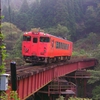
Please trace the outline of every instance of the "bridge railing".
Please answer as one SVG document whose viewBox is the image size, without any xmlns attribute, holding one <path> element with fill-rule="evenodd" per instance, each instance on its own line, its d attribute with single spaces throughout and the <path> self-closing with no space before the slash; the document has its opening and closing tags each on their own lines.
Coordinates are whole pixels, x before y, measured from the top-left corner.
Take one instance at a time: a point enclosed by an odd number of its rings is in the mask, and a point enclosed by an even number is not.
<svg viewBox="0 0 100 100">
<path fill-rule="evenodd" d="M 61 94 L 61 92 L 65 92 L 67 90 L 72 90 L 76 95 L 76 85 L 74 83 L 70 82 L 67 83 L 69 84 L 53 84 L 55 85 L 52 84 L 48 86 L 48 94 L 50 97 L 50 94 Z"/>
</svg>

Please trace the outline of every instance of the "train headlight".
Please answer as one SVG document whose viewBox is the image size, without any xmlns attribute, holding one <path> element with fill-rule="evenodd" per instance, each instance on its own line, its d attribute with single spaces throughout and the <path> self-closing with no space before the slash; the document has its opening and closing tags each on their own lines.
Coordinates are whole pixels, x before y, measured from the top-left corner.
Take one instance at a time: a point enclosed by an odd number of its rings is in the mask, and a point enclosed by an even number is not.
<svg viewBox="0 0 100 100">
<path fill-rule="evenodd" d="M 28 32 L 25 32 L 25 34 L 28 34 Z"/>
</svg>

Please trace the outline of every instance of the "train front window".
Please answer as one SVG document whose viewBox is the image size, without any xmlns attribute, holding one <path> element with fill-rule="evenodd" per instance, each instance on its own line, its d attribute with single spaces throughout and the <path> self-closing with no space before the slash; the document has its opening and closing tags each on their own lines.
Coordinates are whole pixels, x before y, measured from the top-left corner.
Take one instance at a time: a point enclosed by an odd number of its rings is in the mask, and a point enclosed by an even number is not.
<svg viewBox="0 0 100 100">
<path fill-rule="evenodd" d="M 50 38 L 48 37 L 40 37 L 40 42 L 50 42 Z"/>
<path fill-rule="evenodd" d="M 31 41 L 31 36 L 23 36 L 23 41 Z"/>
</svg>

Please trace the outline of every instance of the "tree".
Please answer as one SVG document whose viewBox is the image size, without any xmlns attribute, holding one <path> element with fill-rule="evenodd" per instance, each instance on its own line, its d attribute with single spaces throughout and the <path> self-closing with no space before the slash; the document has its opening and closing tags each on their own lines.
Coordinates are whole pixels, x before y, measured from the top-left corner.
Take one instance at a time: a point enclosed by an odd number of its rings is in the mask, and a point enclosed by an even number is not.
<svg viewBox="0 0 100 100">
<path fill-rule="evenodd" d="M 16 21 L 16 26 L 19 28 L 23 31 L 27 31 L 27 23 L 29 26 L 30 24 L 28 24 L 29 18 L 28 20 L 28 14 L 26 13 L 18 13 L 16 17 L 17 18 Z"/>
<path fill-rule="evenodd" d="M 87 11 L 86 9 L 85 22 L 86 31 L 87 33 L 92 32 L 96 32 L 94 30 L 95 26 L 95 22 L 96 14 L 93 6 L 88 6 Z"/>
<path fill-rule="evenodd" d="M 88 72 L 92 73 L 91 74 L 90 80 L 87 82 L 90 84 L 95 84 L 95 86 L 92 92 L 93 96 L 93 99 L 98 100 L 100 99 L 100 85 L 97 83 L 100 83 L 100 52 L 99 54 L 100 48 L 100 44 L 99 44 L 96 50 L 93 51 L 93 55 L 92 56 L 98 59 L 98 64 L 94 70 L 89 70 Z"/>
<path fill-rule="evenodd" d="M 4 42 L 6 45 L 6 49 L 8 54 L 13 55 L 11 54 L 13 49 L 13 48 L 16 43 L 17 39 L 18 40 L 22 33 L 22 31 L 20 30 L 14 25 L 10 23 L 5 22 L 3 23 L 2 24 L 2 33 L 4 34 L 5 38 L 4 37 Z"/>
<path fill-rule="evenodd" d="M 56 27 L 52 28 L 50 28 L 46 29 L 46 32 L 57 36 L 60 37 L 67 39 L 70 39 L 70 36 L 68 28 L 65 26 L 58 24 Z"/>
<path fill-rule="evenodd" d="M 22 58 L 22 44 L 21 46 L 22 42 L 22 35 L 21 35 L 18 40 L 17 39 L 15 46 L 14 44 L 12 53 L 13 57 L 17 58 L 15 57 L 19 58 Z"/>
<path fill-rule="evenodd" d="M 68 12 L 66 8 L 66 4 L 65 0 L 56 0 L 56 2 L 54 8 L 55 9 L 54 16 L 54 21 L 55 25 L 59 24 L 63 25 L 67 25 L 67 20 Z M 59 14 L 59 12 L 60 12 L 60 13 Z"/>
<path fill-rule="evenodd" d="M 34 20 L 35 18 L 34 23 L 35 27 L 47 28 L 53 26 L 55 26 L 54 21 L 53 23 L 55 8 L 54 10 L 55 0 L 41 0 L 40 4 L 39 2 L 39 7 L 38 8 L 34 13 Z"/>
<path fill-rule="evenodd" d="M 100 85 L 98 86 L 96 86 L 92 93 L 93 95 L 93 99 L 95 100 L 99 100 L 100 98 Z"/>
</svg>

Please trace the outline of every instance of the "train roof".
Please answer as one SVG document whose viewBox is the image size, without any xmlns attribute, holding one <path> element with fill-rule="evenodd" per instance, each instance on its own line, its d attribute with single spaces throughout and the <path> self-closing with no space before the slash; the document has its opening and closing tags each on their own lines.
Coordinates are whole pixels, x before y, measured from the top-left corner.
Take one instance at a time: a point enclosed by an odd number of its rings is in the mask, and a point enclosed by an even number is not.
<svg viewBox="0 0 100 100">
<path fill-rule="evenodd" d="M 24 35 L 30 35 L 30 36 L 34 34 L 35 35 L 45 36 L 52 37 L 50 36 L 54 37 L 64 40 L 68 41 L 70 40 L 65 39 L 61 37 L 58 37 L 54 35 L 52 35 L 48 33 L 40 32 L 36 32 L 36 33 L 31 31 L 29 32 L 25 32 Z M 70 41 L 70 42 L 71 42 L 72 41 Z"/>
</svg>

